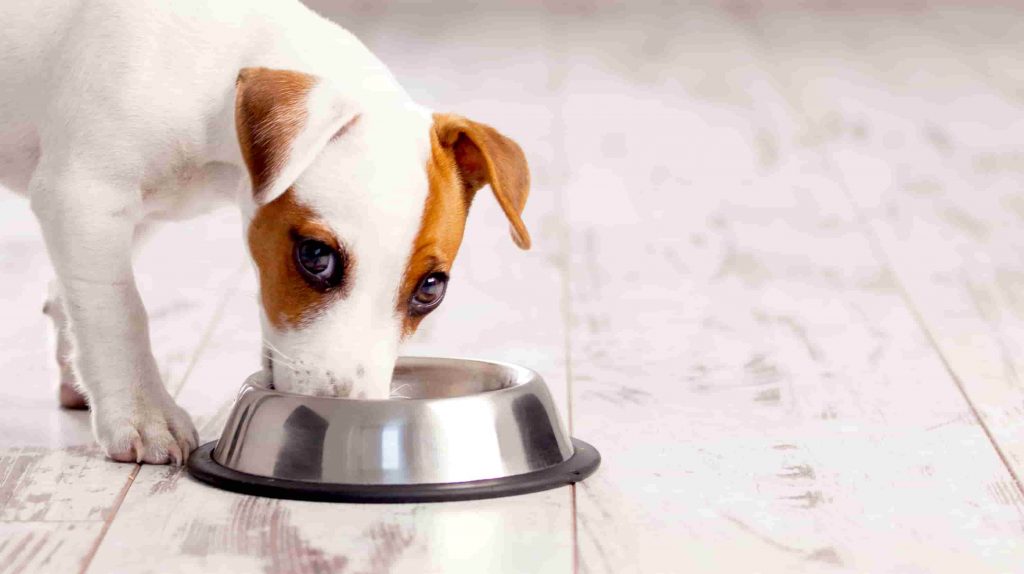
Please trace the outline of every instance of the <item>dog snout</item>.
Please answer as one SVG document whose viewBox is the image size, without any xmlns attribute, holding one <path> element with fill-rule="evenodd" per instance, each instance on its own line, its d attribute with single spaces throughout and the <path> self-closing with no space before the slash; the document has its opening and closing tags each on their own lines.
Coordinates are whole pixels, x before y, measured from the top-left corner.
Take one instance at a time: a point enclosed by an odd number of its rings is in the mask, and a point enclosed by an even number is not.
<svg viewBox="0 0 1024 574">
<path fill-rule="evenodd" d="M 365 399 L 384 399 L 390 397 L 390 384 L 394 361 L 374 366 L 362 363 L 343 368 L 328 368 L 312 365 L 301 360 L 296 360 L 289 364 L 284 364 L 276 361 L 272 363 L 273 384 L 276 389 L 286 392 L 317 396 Z"/>
</svg>

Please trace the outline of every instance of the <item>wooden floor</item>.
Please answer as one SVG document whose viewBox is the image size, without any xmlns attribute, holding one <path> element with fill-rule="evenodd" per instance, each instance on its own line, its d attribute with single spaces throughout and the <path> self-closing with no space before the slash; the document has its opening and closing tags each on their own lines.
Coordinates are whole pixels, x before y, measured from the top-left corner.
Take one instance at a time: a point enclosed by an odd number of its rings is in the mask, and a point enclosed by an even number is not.
<svg viewBox="0 0 1024 574">
<path fill-rule="evenodd" d="M 595 4 L 586 0 L 509 4 L 320 1 L 383 58 L 420 102 L 494 124 L 519 141 L 532 161 L 534 186 L 527 214 L 537 247 L 524 255 L 510 243 L 500 211 L 488 197 L 477 200 L 447 301 L 407 349 L 408 353 L 472 356 L 520 362 L 545 374 L 575 435 L 596 444 L 605 457 L 599 473 L 577 487 L 500 500 L 429 505 L 360 506 L 277 501 L 211 490 L 174 468 L 108 463 L 91 444 L 87 415 L 57 411 L 47 322 L 40 311 L 49 271 L 38 232 L 23 201 L 0 194 L 0 486 L 0 572 L 530 573 L 821 572 L 1021 572 L 1024 568 L 1024 69 L 1024 5 L 860 3 L 813 10 L 739 2 L 684 7 L 672 2 Z M 253 276 L 242 250 L 238 215 L 229 211 L 168 228 L 140 253 L 137 267 L 165 380 L 208 439 L 215 438 L 240 380 L 258 366 L 258 336 Z"/>
</svg>

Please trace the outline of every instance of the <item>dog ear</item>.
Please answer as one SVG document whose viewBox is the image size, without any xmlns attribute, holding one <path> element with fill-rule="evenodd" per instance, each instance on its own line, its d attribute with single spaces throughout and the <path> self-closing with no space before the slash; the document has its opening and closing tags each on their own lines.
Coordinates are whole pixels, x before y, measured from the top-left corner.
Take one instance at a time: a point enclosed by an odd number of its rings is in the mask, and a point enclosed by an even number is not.
<svg viewBox="0 0 1024 574">
<path fill-rule="evenodd" d="M 490 184 L 494 195 L 509 221 L 513 241 L 522 249 L 529 249 L 531 242 L 530 236 L 521 218 L 529 193 L 530 179 L 527 161 L 520 147 L 513 141 L 489 126 L 452 114 L 434 114 L 434 124 L 439 143 L 453 154 L 467 197 L 467 205 L 483 185 Z"/>
<path fill-rule="evenodd" d="M 340 89 L 314 76 L 294 71 L 263 68 L 245 68 L 240 71 L 236 83 L 235 117 L 237 133 L 242 155 L 249 171 L 254 199 L 258 205 L 269 203 L 286 191 L 312 162 L 323 147 L 336 135 L 358 117 L 355 106 L 344 98 Z"/>
</svg>

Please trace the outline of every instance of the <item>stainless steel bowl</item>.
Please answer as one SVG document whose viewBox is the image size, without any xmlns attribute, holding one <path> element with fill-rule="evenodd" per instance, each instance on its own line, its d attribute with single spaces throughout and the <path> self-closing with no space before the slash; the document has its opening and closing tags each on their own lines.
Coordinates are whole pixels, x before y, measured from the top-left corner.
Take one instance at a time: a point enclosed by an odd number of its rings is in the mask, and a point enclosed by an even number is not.
<svg viewBox="0 0 1024 574">
<path fill-rule="evenodd" d="M 260 372 L 250 377 L 243 386 L 219 441 L 203 445 L 190 457 L 189 468 L 193 476 L 219 487 L 260 495 L 321 500 L 376 502 L 404 502 L 484 498 L 536 491 L 580 481 L 596 469 L 601 459 L 594 447 L 568 437 L 543 379 L 531 370 L 514 365 L 482 361 L 436 358 L 401 358 L 395 367 L 392 400 L 362 400 L 289 394 L 271 389 Z"/>
</svg>

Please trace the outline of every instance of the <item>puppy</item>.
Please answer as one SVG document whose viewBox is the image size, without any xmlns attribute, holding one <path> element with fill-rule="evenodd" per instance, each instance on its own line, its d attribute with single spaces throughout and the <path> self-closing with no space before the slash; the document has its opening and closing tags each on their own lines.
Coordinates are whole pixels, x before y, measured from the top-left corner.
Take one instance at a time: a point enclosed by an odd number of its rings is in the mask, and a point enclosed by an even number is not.
<svg viewBox="0 0 1024 574">
<path fill-rule="evenodd" d="M 59 330 L 63 404 L 73 406 L 87 398 L 97 441 L 112 460 L 180 464 L 198 442 L 191 420 L 166 391 L 151 352 L 146 315 L 130 266 L 133 242 L 148 221 L 186 218 L 228 201 L 238 204 L 247 223 L 245 238 L 259 276 L 263 338 L 276 359 L 269 363 L 275 387 L 285 391 L 373 399 L 386 398 L 399 343 L 443 300 L 449 272 L 461 243 L 468 209 L 477 190 L 488 183 L 508 219 L 514 243 L 526 250 L 531 242 L 521 217 L 530 187 L 527 163 L 520 147 L 491 127 L 456 115 L 431 113 L 412 102 L 385 67 L 354 36 L 293 0 L 131 0 L 60 0 L 53 2 L 7 2 L 0 4 L 0 75 L 8 80 L 0 84 L 0 184 L 28 197 L 41 227 L 56 277 L 47 309 Z M 67 368 L 66 350 L 73 349 L 72 369 Z"/>
</svg>

